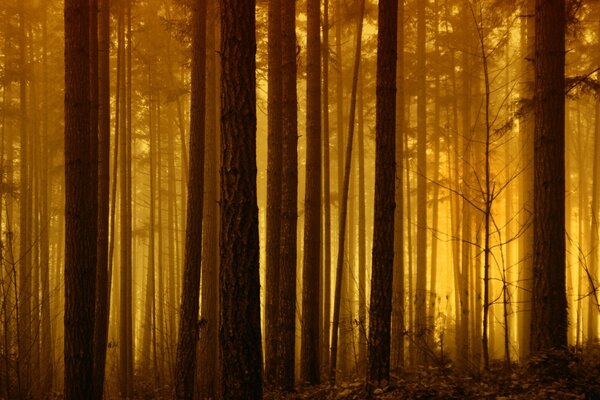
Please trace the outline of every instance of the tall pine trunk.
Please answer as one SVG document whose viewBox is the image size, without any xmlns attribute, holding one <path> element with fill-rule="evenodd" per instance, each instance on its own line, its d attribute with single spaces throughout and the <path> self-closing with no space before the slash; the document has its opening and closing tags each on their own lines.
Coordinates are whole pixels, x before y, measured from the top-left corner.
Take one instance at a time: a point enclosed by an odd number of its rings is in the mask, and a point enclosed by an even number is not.
<svg viewBox="0 0 600 400">
<path fill-rule="evenodd" d="M 424 365 L 427 361 L 426 351 L 427 347 L 427 334 L 428 330 L 426 314 L 427 276 L 427 184 L 427 162 L 426 151 L 427 145 L 426 106 L 427 102 L 426 97 L 426 41 L 425 1 L 419 1 L 417 5 L 417 259 L 417 271 L 415 295 L 415 336 L 417 351 L 417 364 Z"/>
<path fill-rule="evenodd" d="M 523 114 L 519 124 L 520 144 L 523 156 L 522 165 L 523 170 L 520 181 L 520 198 L 519 202 L 522 209 L 519 213 L 519 225 L 523 227 L 523 232 L 519 241 L 519 258 L 518 279 L 519 283 L 518 300 L 519 305 L 518 314 L 518 333 L 519 357 L 521 362 L 527 361 L 530 352 L 531 318 L 532 306 L 531 299 L 533 276 L 533 230 L 532 226 L 533 204 L 533 158 L 534 146 L 533 131 L 534 125 L 533 114 L 531 110 Z M 520 65 L 522 78 L 520 93 L 521 101 L 533 101 L 533 68 L 535 28 L 534 7 L 534 0 L 526 0 L 522 13 L 524 17 L 521 21 L 520 55 L 521 61 Z"/>
<path fill-rule="evenodd" d="M 392 290 L 394 258 L 394 239 L 395 182 L 396 122 L 396 64 L 398 3 L 392 0 L 380 0 L 379 7 L 377 53 L 376 150 L 374 223 L 369 331 L 369 385 L 384 387 L 389 384 L 390 362 L 390 332 L 392 305 Z"/>
<path fill-rule="evenodd" d="M 64 395 L 65 399 L 77 399 L 92 398 L 93 338 L 95 296 L 96 252 L 96 229 L 97 211 L 93 206 L 94 202 L 87 184 L 94 169 L 92 164 L 90 151 L 91 143 L 98 138 L 91 135 L 90 124 L 89 25 L 88 2 L 66 0 L 64 9 L 65 21 L 65 187 L 65 304 Z"/>
<path fill-rule="evenodd" d="M 327 370 L 329 359 L 329 354 L 331 314 L 331 187 L 331 167 L 330 136 L 329 101 L 329 0 L 324 0 L 323 10 L 324 8 L 322 32 L 322 79 L 323 83 L 322 90 L 323 136 L 323 179 L 324 235 L 323 239 L 324 243 L 323 266 L 323 315 L 321 359 L 322 369 Z"/>
<path fill-rule="evenodd" d="M 297 157 L 297 143 L 298 131 L 297 124 L 296 43 L 295 24 L 296 10 L 294 2 L 284 1 L 282 5 L 282 105 L 283 139 L 282 153 L 283 157 L 282 174 L 280 271 L 278 309 L 278 327 L 279 337 L 277 351 L 279 357 L 276 382 L 278 386 L 290 391 L 294 390 L 296 298 L 297 229 L 298 166 Z"/>
<path fill-rule="evenodd" d="M 320 313 L 319 306 L 321 229 L 320 224 L 321 178 L 321 141 L 320 64 L 320 0 L 307 0 L 307 83 L 306 130 L 307 144 L 305 194 L 305 214 L 302 306 L 301 379 L 311 384 L 318 384 L 320 380 L 319 326 Z"/>
<path fill-rule="evenodd" d="M 256 47 L 255 28 L 255 1 L 233 0 L 221 4 L 221 89 L 221 135 L 222 141 L 221 192 L 220 279 L 221 319 L 220 323 L 221 371 L 221 397 L 229 399 L 262 399 L 262 353 L 261 349 L 258 215 L 256 193 L 256 100 L 255 51 Z"/>
<path fill-rule="evenodd" d="M 194 382 L 196 363 L 196 348 L 200 326 L 198 320 L 201 271 L 204 176 L 205 100 L 206 30 L 206 22 L 207 2 L 201 0 L 192 7 L 192 42 L 191 87 L 189 166 L 188 198 L 185 249 L 183 272 L 183 279 L 175 370 L 175 394 L 177 399 L 192 399 L 194 394 Z"/>
<path fill-rule="evenodd" d="M 405 302 L 404 277 L 405 279 L 404 260 L 404 195 L 403 160 L 404 156 L 403 145 L 403 137 L 405 133 L 404 106 L 404 1 L 399 1 L 398 5 L 397 18 L 397 45 L 396 90 L 396 143 L 395 147 L 396 171 L 395 203 L 394 226 L 394 259 L 392 312 L 391 343 L 391 372 L 399 372 L 404 366 L 404 351 L 405 317 L 404 306 Z"/>
<path fill-rule="evenodd" d="M 346 222 L 348 211 L 348 195 L 349 191 L 354 130 L 354 122 L 361 51 L 363 22 L 365 6 L 365 1 L 361 0 L 357 23 L 355 55 L 349 118 L 348 133 L 348 141 L 346 145 L 344 176 L 342 191 L 340 195 L 340 218 L 338 242 L 338 253 L 336 269 L 336 277 L 334 303 L 331 339 L 331 351 L 329 376 L 332 381 L 335 381 L 336 375 L 338 340 L 338 336 L 342 336 L 339 331 L 343 281 L 344 277 L 343 271 L 346 230 Z"/>
<path fill-rule="evenodd" d="M 535 121 L 534 136 L 534 210 L 533 229 L 534 233 L 531 344 L 531 352 L 543 352 L 549 350 L 567 348 L 567 309 L 565 275 L 565 123 L 564 115 L 565 107 L 565 0 L 536 0 L 535 41 L 535 50 L 534 117 Z"/>
<path fill-rule="evenodd" d="M 277 342 L 278 330 L 277 325 L 280 270 L 280 253 L 282 201 L 282 127 L 282 37 L 282 25 L 281 20 L 282 2 L 278 0 L 269 0 L 268 5 L 268 135 L 267 196 L 266 225 L 267 225 L 266 244 L 265 341 L 265 379 L 269 384 L 275 380 L 277 357 Z"/>
<path fill-rule="evenodd" d="M 199 343 L 199 358 L 202 364 L 202 368 L 198 368 L 198 399 L 217 399 L 219 361 L 218 346 L 219 308 L 218 299 L 219 274 L 218 269 L 218 234 L 219 212 L 218 204 L 219 172 L 219 150 L 218 103 L 217 85 L 218 79 L 216 47 L 217 43 L 216 30 L 218 26 L 219 10 L 217 3 L 209 2 L 207 13 L 206 64 L 206 115 L 204 184 L 204 206 L 202 250 L 201 318 L 204 322 Z"/>
<path fill-rule="evenodd" d="M 110 25 L 109 0 L 99 0 L 98 31 L 98 227 L 97 242 L 96 299 L 94 333 L 94 400 L 101 400 L 103 393 L 106 355 L 107 347 L 109 312 L 109 277 L 108 272 L 109 206 L 110 164 L 110 84 L 109 67 Z"/>
</svg>

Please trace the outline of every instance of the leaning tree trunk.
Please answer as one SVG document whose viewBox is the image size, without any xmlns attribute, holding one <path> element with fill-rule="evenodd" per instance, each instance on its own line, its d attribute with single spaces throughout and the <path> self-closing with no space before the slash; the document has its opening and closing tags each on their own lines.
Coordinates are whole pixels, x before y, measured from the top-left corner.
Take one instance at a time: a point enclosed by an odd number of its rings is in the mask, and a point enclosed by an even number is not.
<svg viewBox="0 0 600 400">
<path fill-rule="evenodd" d="M 203 199 L 204 191 L 204 151 L 205 129 L 205 103 L 206 25 L 206 1 L 201 0 L 192 6 L 192 46 L 190 123 L 190 149 L 188 181 L 188 198 L 184 265 L 175 371 L 175 394 L 177 399 L 192 399 L 194 392 L 194 383 L 196 363 L 196 348 L 200 327 L 198 321 L 201 271 Z"/>
<path fill-rule="evenodd" d="M 222 70 L 221 121 L 222 152 L 221 185 L 220 279 L 221 319 L 220 325 L 221 369 L 221 397 L 228 399 L 262 399 L 262 354 L 261 349 L 258 215 L 256 193 L 256 136 L 255 51 L 256 47 L 255 28 L 255 0 L 232 0 L 221 4 L 221 66 Z"/>
<path fill-rule="evenodd" d="M 331 180 L 330 159 L 331 161 L 330 142 L 329 105 L 329 0 L 324 0 L 323 11 L 324 9 L 322 32 L 322 69 L 323 73 L 322 100 L 323 126 L 323 189 L 324 225 L 323 286 L 323 317 L 321 359 L 322 368 L 326 370 L 329 362 L 329 341 L 331 306 Z"/>
<path fill-rule="evenodd" d="M 389 384 L 390 361 L 390 333 L 392 302 L 392 291 L 394 256 L 394 218 L 395 200 L 396 104 L 396 62 L 397 40 L 397 23 L 398 3 L 392 0 L 379 0 L 379 20 L 377 51 L 376 150 L 375 194 L 370 311 L 368 368 L 369 386 L 385 387 Z"/>
<path fill-rule="evenodd" d="M 108 270 L 109 199 L 110 149 L 110 97 L 109 64 L 110 25 L 109 6 L 109 0 L 99 0 L 98 31 L 98 158 L 98 227 L 97 244 L 96 297 L 94 333 L 94 400 L 101 400 L 103 393 L 109 317 L 108 304 L 109 281 Z"/>
<path fill-rule="evenodd" d="M 346 225 L 351 166 L 353 137 L 354 135 L 354 122 L 360 62 L 363 23 L 365 6 L 365 1 L 362 0 L 358 17 L 356 40 L 356 47 L 350 107 L 348 134 L 348 140 L 346 148 L 343 188 L 340 198 L 340 223 L 338 241 L 338 255 L 336 269 L 336 278 L 331 339 L 331 348 L 329 376 L 331 381 L 335 381 L 336 374 L 337 358 L 338 332 L 340 317 L 340 306 L 342 294 L 344 255 Z"/>
</svg>

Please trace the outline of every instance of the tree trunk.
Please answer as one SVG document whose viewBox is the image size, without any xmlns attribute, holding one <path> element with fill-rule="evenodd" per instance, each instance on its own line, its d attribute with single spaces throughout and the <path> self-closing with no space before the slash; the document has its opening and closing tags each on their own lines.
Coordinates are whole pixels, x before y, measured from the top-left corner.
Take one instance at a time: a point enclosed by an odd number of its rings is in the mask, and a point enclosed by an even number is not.
<svg viewBox="0 0 600 400">
<path fill-rule="evenodd" d="M 187 205 L 187 217 L 183 279 L 175 372 L 175 394 L 177 399 L 192 399 L 194 394 L 194 382 L 196 363 L 196 347 L 199 335 L 200 324 L 198 320 L 202 253 L 202 227 L 204 184 L 204 148 L 205 126 L 205 77 L 206 55 L 206 19 L 207 5 L 206 1 L 200 1 L 192 7 L 192 44 L 191 87 L 190 130 L 190 162 Z"/>
<path fill-rule="evenodd" d="M 50 302 L 50 238 L 51 218 L 50 214 L 51 200 L 49 193 L 49 125 L 48 58 L 47 8 L 44 8 L 44 14 L 42 26 L 43 34 L 43 54 L 42 58 L 43 74 L 43 84 L 42 88 L 43 94 L 43 126 L 41 142 L 41 170 L 40 195 L 42 200 L 40 219 L 42 226 L 40 237 L 41 301 L 41 315 L 42 319 L 41 332 L 41 343 L 42 349 L 41 360 L 42 364 L 40 393 L 47 393 L 52 392 L 54 372 L 53 347 Z"/>
<path fill-rule="evenodd" d="M 217 84 L 218 80 L 216 44 L 217 43 L 216 32 L 219 8 L 217 4 L 210 2 L 208 8 L 206 50 L 206 120 L 204 184 L 204 207 L 202 249 L 201 318 L 204 322 L 203 329 L 199 343 L 199 358 L 202 364 L 202 368 L 197 368 L 199 375 L 198 385 L 199 399 L 213 399 L 217 398 L 219 362 L 218 345 L 219 309 L 218 288 L 219 282 L 218 261 L 218 235 L 219 213 L 218 205 L 219 169 L 218 151 L 219 147 L 218 106 Z"/>
<path fill-rule="evenodd" d="M 318 384 L 320 380 L 319 325 L 320 312 L 319 307 L 320 263 L 320 242 L 321 154 L 320 66 L 320 0 L 307 0 L 307 95 L 306 129 L 307 143 L 305 197 L 304 255 L 303 268 L 302 317 L 301 379 L 311 384 Z"/>
<path fill-rule="evenodd" d="M 298 131 L 297 126 L 296 41 L 295 24 L 296 10 L 294 2 L 285 1 L 282 5 L 282 89 L 283 151 L 281 213 L 281 237 L 278 311 L 279 315 L 278 327 L 279 337 L 277 354 L 279 358 L 277 372 L 277 386 L 289 391 L 294 389 L 296 297 L 297 230 L 298 165 L 297 160 L 297 143 Z"/>
<path fill-rule="evenodd" d="M 110 140 L 110 84 L 109 67 L 110 25 L 109 4 L 108 0 L 99 0 L 98 33 L 98 226 L 97 245 L 96 296 L 94 334 L 94 400 L 101 400 L 103 393 L 108 330 L 109 312 L 109 302 L 108 249 L 109 222 Z"/>
<path fill-rule="evenodd" d="M 27 38 L 25 23 L 25 3 L 21 1 L 18 8 L 19 20 L 18 42 L 19 50 L 19 81 L 20 93 L 19 97 L 20 139 L 20 176 L 19 241 L 19 255 L 16 267 L 18 271 L 18 296 L 16 304 L 17 315 L 18 367 L 18 393 L 23 398 L 30 396 L 31 376 L 31 355 L 33 343 L 31 335 L 31 328 L 32 268 L 30 228 L 31 220 L 31 189 L 29 179 L 30 162 L 29 151 L 30 147 L 29 143 L 27 97 Z"/>
<path fill-rule="evenodd" d="M 393 281 L 391 355 L 391 366 L 392 372 L 398 373 L 404 366 L 405 306 L 405 300 L 404 279 L 405 275 L 404 266 L 404 195 L 403 162 L 404 155 L 403 146 L 403 137 L 405 133 L 404 110 L 404 2 L 400 0 L 398 4 L 397 19 L 397 41 L 396 96 L 396 144 L 395 148 L 396 166 L 396 173 L 394 228 L 394 252 Z"/>
<path fill-rule="evenodd" d="M 328 370 L 329 356 L 331 313 L 331 194 L 330 135 L 329 112 L 329 4 L 329 0 L 324 0 L 323 10 L 324 9 L 322 32 L 322 64 L 323 82 L 322 91 L 323 135 L 323 167 L 324 185 L 323 189 L 324 223 L 324 246 L 323 267 L 324 271 L 323 278 L 323 311 L 322 350 L 321 365 L 323 370 Z"/>
<path fill-rule="evenodd" d="M 471 319 L 470 311 L 470 277 L 472 265 L 472 246 L 475 236 L 472 230 L 473 221 L 472 206 L 469 201 L 472 197 L 471 191 L 472 183 L 471 178 L 472 172 L 472 153 L 473 133 L 471 125 L 471 97 L 472 93 L 471 80 L 470 56 L 468 51 L 463 51 L 462 72 L 463 98 L 462 111 L 463 115 L 462 122 L 462 192 L 460 196 L 464 196 L 462 201 L 461 266 L 460 305 L 461 309 L 460 328 L 460 334 L 459 365 L 464 368 L 468 368 L 470 360 L 469 328 Z M 470 26 L 471 17 L 468 5 L 464 4 L 462 11 L 464 23 L 463 37 L 466 44 L 471 33 Z"/>
<path fill-rule="evenodd" d="M 221 120 L 222 144 L 221 193 L 220 284 L 221 314 L 220 331 L 222 359 L 221 374 L 221 394 L 222 398 L 257 400 L 262 398 L 262 353 L 261 348 L 258 214 L 256 195 L 256 142 L 255 51 L 256 46 L 255 31 L 255 1 L 233 0 L 221 5 L 221 63 L 222 71 Z"/>
<path fill-rule="evenodd" d="M 589 278 L 598 281 L 598 257 L 599 227 L 598 223 L 600 207 L 600 108 L 600 100 L 597 99 L 595 106 L 595 124 L 594 145 L 592 191 L 591 218 L 591 236 L 590 243 L 591 253 L 589 271 Z M 590 344 L 598 342 L 598 315 L 600 312 L 598 297 L 600 294 L 594 285 L 588 284 L 590 288 L 590 294 L 588 298 L 588 313 L 587 317 L 588 321 L 588 343 Z M 600 73 L 598 73 L 596 78 L 600 77 Z"/>
<path fill-rule="evenodd" d="M 523 230 L 519 244 L 519 261 L 518 278 L 519 284 L 518 301 L 519 305 L 518 332 L 519 356 L 521 362 L 527 361 L 530 352 L 531 318 L 532 307 L 531 298 L 533 278 L 532 274 L 533 268 L 533 230 L 531 226 L 533 211 L 533 155 L 534 149 L 533 132 L 534 124 L 532 112 L 524 112 L 519 124 L 520 145 L 522 149 L 523 158 L 522 162 L 523 168 L 520 183 L 520 204 L 522 209 L 519 213 L 519 224 Z M 534 0 L 526 0 L 522 14 L 526 15 L 521 21 L 521 41 L 520 48 L 522 84 L 520 91 L 521 101 L 533 100 L 533 68 L 535 28 L 534 9 Z"/>
<path fill-rule="evenodd" d="M 280 271 L 280 251 L 282 202 L 282 178 L 281 174 L 282 166 L 282 85 L 282 25 L 281 20 L 282 14 L 282 2 L 278 0 L 269 0 L 268 5 L 268 156 L 267 174 L 266 247 L 265 335 L 265 380 L 268 384 L 275 380 L 277 361 L 277 344 L 278 330 L 277 326 Z"/>
<path fill-rule="evenodd" d="M 77 399 L 92 398 L 93 336 L 95 296 L 96 242 L 96 231 L 97 211 L 93 206 L 94 202 L 87 184 L 94 170 L 90 155 L 90 143 L 98 139 L 90 134 L 89 65 L 89 7 L 87 2 L 69 0 L 65 2 L 65 184 L 65 330 L 65 352 L 64 399 Z"/>
<path fill-rule="evenodd" d="M 535 43 L 535 62 L 534 107 L 535 115 L 534 142 L 534 233 L 531 341 L 531 352 L 538 352 L 566 348 L 567 344 L 567 307 L 565 281 L 565 155 L 564 139 L 565 81 L 565 0 L 536 0 Z"/>
<path fill-rule="evenodd" d="M 119 165 L 121 179 L 120 184 L 120 235 L 120 293 L 119 310 L 120 314 L 119 335 L 120 383 L 121 396 L 130 399 L 133 395 L 133 385 L 132 362 L 130 358 L 131 328 L 132 322 L 131 303 L 132 299 L 131 292 L 132 263 L 131 250 L 131 206 L 129 195 L 131 181 L 130 172 L 131 155 L 130 150 L 130 122 L 128 87 L 130 83 L 129 77 L 130 61 L 128 54 L 131 45 L 128 39 L 125 46 L 125 32 L 128 22 L 126 18 L 129 13 L 129 7 L 121 3 L 118 16 L 121 20 L 121 28 L 119 32 L 123 65 L 121 69 L 120 104 L 120 151 L 121 155 Z"/>
<path fill-rule="evenodd" d="M 425 46 L 426 30 L 425 1 L 419 1 L 417 5 L 417 260 L 417 272 L 415 296 L 415 338 L 417 350 L 417 365 L 423 365 L 427 363 L 427 334 L 428 330 L 426 317 L 427 247 L 427 185 L 426 181 L 427 175 L 427 167 L 426 150 L 427 146 L 426 105 L 426 50 Z"/>
<path fill-rule="evenodd" d="M 344 251 L 349 188 L 350 184 L 350 178 L 352 154 L 352 148 L 354 132 L 354 122 L 360 60 L 361 53 L 362 35 L 365 1 L 361 0 L 358 17 L 356 37 L 356 51 L 355 55 L 351 98 L 348 131 L 348 140 L 346 148 L 344 178 L 343 191 L 340 197 L 340 227 L 338 241 L 338 254 L 336 270 L 336 279 L 331 339 L 332 341 L 331 350 L 330 369 L 329 373 L 331 381 L 335 381 L 337 358 L 338 331 L 340 320 L 340 306 L 342 294 Z"/>
<path fill-rule="evenodd" d="M 364 76 L 361 72 L 359 76 L 358 109 L 358 294 L 358 350 L 357 365 L 359 374 L 364 374 L 367 366 L 367 330 L 366 283 L 366 216 L 365 181 L 365 157 L 364 102 Z"/>
<path fill-rule="evenodd" d="M 392 290 L 394 258 L 394 217 L 395 201 L 396 103 L 396 67 L 398 3 L 392 0 L 380 0 L 379 7 L 377 54 L 376 154 L 374 223 L 369 331 L 369 385 L 384 387 L 389 384 L 390 356 L 390 331 L 392 304 Z"/>
</svg>

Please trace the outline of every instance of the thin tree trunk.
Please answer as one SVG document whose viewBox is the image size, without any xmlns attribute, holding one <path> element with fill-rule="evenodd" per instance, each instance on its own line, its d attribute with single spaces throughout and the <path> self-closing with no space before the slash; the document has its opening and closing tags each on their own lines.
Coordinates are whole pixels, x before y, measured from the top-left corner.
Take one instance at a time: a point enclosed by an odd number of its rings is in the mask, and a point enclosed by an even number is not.
<svg viewBox="0 0 600 400">
<path fill-rule="evenodd" d="M 99 11 L 98 20 L 98 224 L 97 245 L 96 296 L 94 333 L 94 400 L 101 400 L 103 393 L 109 314 L 109 290 L 110 292 L 108 269 L 109 202 L 110 168 L 110 84 L 109 67 L 110 25 L 109 4 L 108 0 L 98 0 Z"/>
<path fill-rule="evenodd" d="M 320 380 L 319 327 L 320 312 L 319 308 L 320 266 L 320 229 L 321 171 L 321 154 L 320 85 L 320 0 L 307 0 L 307 97 L 306 128 L 307 144 L 305 192 L 305 211 L 304 244 L 302 309 L 301 356 L 301 379 L 311 384 L 318 384 Z"/>
<path fill-rule="evenodd" d="M 427 163 L 426 150 L 427 146 L 426 95 L 426 51 L 425 47 L 426 29 L 425 2 L 420 0 L 417 4 L 417 260 L 417 271 L 415 297 L 415 338 L 417 349 L 417 365 L 425 365 L 427 361 L 427 340 L 428 330 L 426 313 L 427 254 L 427 182 Z"/>
<path fill-rule="evenodd" d="M 363 21 L 365 5 L 365 0 L 361 0 L 357 26 L 356 41 L 356 51 L 355 55 L 350 110 L 348 130 L 348 140 L 346 148 L 344 178 L 343 191 L 340 197 L 340 227 L 338 241 L 338 254 L 336 270 L 336 280 L 331 338 L 332 342 L 331 348 L 330 369 L 329 373 L 331 381 L 335 381 L 337 358 L 338 331 L 340 319 L 340 307 L 342 291 L 344 255 L 344 250 L 348 201 L 348 195 L 350 183 L 350 178 L 352 154 L 352 148 L 354 132 L 354 122 L 361 52 Z"/>
<path fill-rule="evenodd" d="M 265 309 L 265 380 L 269 384 L 275 381 L 278 354 L 277 353 L 277 344 L 278 330 L 277 326 L 280 271 L 280 255 L 282 200 L 282 144 L 283 140 L 282 111 L 282 35 L 282 2 L 278 0 L 269 0 L 268 5 L 268 153 L 267 178 L 266 243 L 266 276 Z"/>
<path fill-rule="evenodd" d="M 129 152 L 130 148 L 128 100 L 128 86 L 130 82 L 128 78 L 129 64 L 130 60 L 128 54 L 129 42 L 125 46 L 126 15 L 128 11 L 125 4 L 120 4 L 118 16 L 121 20 L 119 35 L 122 55 L 123 66 L 121 70 L 120 103 L 120 151 L 121 155 L 119 165 L 121 179 L 120 184 L 120 252 L 120 291 L 119 310 L 120 314 L 119 335 L 120 385 L 121 397 L 130 399 L 133 395 L 133 375 L 130 375 L 130 349 L 129 349 L 132 319 L 130 304 L 131 300 L 131 274 L 132 270 L 131 253 L 131 205 L 129 201 L 130 171 L 129 164 L 131 160 Z"/>
<path fill-rule="evenodd" d="M 440 144 L 441 140 L 440 127 L 440 73 L 436 70 L 434 82 L 434 102 L 433 153 L 434 157 L 431 178 L 433 185 L 432 208 L 432 219 L 431 228 L 433 233 L 431 237 L 430 270 L 430 279 L 428 313 L 428 322 L 427 343 L 430 348 L 434 350 L 436 321 L 437 283 L 438 233 L 439 211 L 439 194 Z M 438 1 L 436 0 L 434 14 L 434 35 L 436 64 L 440 63 L 439 56 L 440 52 L 439 41 L 439 10 Z"/>
<path fill-rule="evenodd" d="M 279 311 L 278 329 L 279 333 L 278 350 L 277 386 L 289 391 L 294 389 L 296 297 L 297 231 L 298 164 L 297 143 L 298 132 L 297 123 L 296 44 L 295 21 L 296 13 L 295 2 L 282 2 L 282 90 L 283 151 L 281 212 L 281 238 L 278 313 Z"/>
<path fill-rule="evenodd" d="M 393 290 L 392 308 L 391 347 L 391 371 L 397 373 L 404 368 L 405 304 L 405 295 L 404 282 L 405 278 L 404 263 L 405 258 L 404 245 L 404 208 L 403 147 L 403 136 L 405 131 L 404 112 L 404 1 L 399 1 L 398 5 L 397 18 L 397 45 L 396 90 L 396 135 L 395 156 L 396 160 L 395 187 L 394 243 Z"/>
<path fill-rule="evenodd" d="M 51 223 L 50 212 L 49 181 L 49 120 L 48 115 L 49 111 L 48 74 L 48 53 L 47 8 L 44 8 L 44 13 L 42 25 L 43 35 L 42 65 L 43 69 L 43 84 L 42 88 L 43 104 L 42 114 L 43 124 L 41 143 L 41 168 L 40 195 L 42 200 L 40 219 L 41 224 L 40 243 L 41 249 L 40 258 L 41 280 L 41 301 L 42 333 L 41 337 L 42 353 L 42 364 L 40 393 L 48 393 L 52 391 L 54 371 L 50 300 L 50 227 Z"/>
<path fill-rule="evenodd" d="M 201 271 L 202 227 L 204 184 L 205 105 L 206 101 L 205 93 L 206 45 L 206 21 L 207 5 L 206 1 L 199 1 L 192 9 L 192 58 L 191 73 L 192 80 L 190 118 L 190 163 L 188 189 L 188 199 L 184 265 L 183 276 L 183 286 L 182 290 L 175 372 L 175 394 L 177 399 L 192 399 L 194 394 L 194 382 L 196 363 L 196 350 L 197 342 L 200 332 L 200 326 L 198 321 Z"/>
<path fill-rule="evenodd" d="M 218 14 L 218 5 L 212 1 L 208 5 L 208 10 L 206 48 L 206 116 L 204 205 L 202 249 L 201 318 L 204 324 L 199 343 L 199 358 L 202 363 L 202 368 L 197 368 L 199 373 L 198 388 L 198 399 L 217 399 L 219 361 L 218 346 L 219 309 L 218 300 L 218 286 L 219 282 L 218 261 L 218 235 L 219 213 L 218 205 L 219 165 L 218 151 L 219 145 L 218 107 L 217 84 L 218 80 L 216 44 L 217 42 L 216 33 Z"/>
<path fill-rule="evenodd" d="M 532 308 L 531 297 L 533 277 L 533 230 L 531 226 L 533 211 L 533 153 L 534 149 L 533 136 L 534 121 L 532 111 L 524 112 L 519 124 L 520 130 L 520 144 L 523 156 L 520 188 L 520 204 L 522 208 L 519 213 L 519 224 L 523 230 L 519 244 L 519 258 L 518 279 L 519 285 L 518 300 L 519 304 L 518 333 L 519 357 L 521 362 L 527 361 L 530 352 L 531 318 Z M 533 100 L 533 67 L 535 29 L 534 8 L 534 0 L 526 0 L 522 13 L 525 19 L 521 19 L 521 43 L 520 48 L 522 84 L 520 91 L 521 101 Z"/>
<path fill-rule="evenodd" d="M 462 152 L 462 196 L 464 196 L 462 203 L 462 228 L 461 271 L 460 300 L 461 304 L 460 333 L 459 365 L 463 368 L 469 368 L 470 345 L 469 341 L 470 311 L 470 280 L 471 268 L 473 264 L 471 248 L 474 241 L 474 236 L 472 230 L 473 221 L 472 206 L 469 202 L 472 196 L 470 188 L 472 183 L 469 178 L 472 173 L 472 158 L 473 134 L 471 126 L 471 78 L 470 57 L 468 51 L 463 51 L 463 62 L 462 81 L 463 88 L 462 121 L 462 135 L 463 139 Z M 471 18 L 468 5 L 464 4 L 462 11 L 465 23 L 463 34 L 463 38 L 468 38 L 471 33 L 469 22 Z"/>
<path fill-rule="evenodd" d="M 358 333 L 359 337 L 358 344 L 358 356 L 357 365 L 359 373 L 362 374 L 366 371 L 367 361 L 367 330 L 366 283 L 366 219 L 365 215 L 366 211 L 365 188 L 365 148 L 364 115 L 364 80 L 362 72 L 359 76 L 358 109 L 358 304 Z"/>
<path fill-rule="evenodd" d="M 591 234 L 590 243 L 591 253 L 589 271 L 590 278 L 597 282 L 598 274 L 598 253 L 599 231 L 598 223 L 600 207 L 600 105 L 600 100 L 596 100 L 595 111 L 595 122 L 593 168 L 591 215 Z M 598 300 L 600 294 L 595 286 L 590 284 L 590 294 L 588 298 L 588 313 L 587 317 L 588 321 L 588 343 L 590 344 L 598 342 L 598 315 L 600 311 Z M 600 72 L 596 75 L 600 78 Z"/>
<path fill-rule="evenodd" d="M 324 185 L 323 190 L 324 212 L 324 246 L 323 267 L 324 271 L 323 278 L 323 310 L 322 349 L 321 366 L 323 370 L 328 370 L 329 354 L 331 315 L 331 178 L 331 170 L 329 108 L 329 0 L 324 0 L 323 10 L 324 9 L 322 32 L 322 62 L 323 84 L 322 88 L 323 144 L 323 167 Z"/>
<path fill-rule="evenodd" d="M 29 143 L 27 97 L 27 37 L 25 23 L 25 1 L 20 1 L 18 10 L 19 20 L 18 42 L 19 46 L 19 85 L 20 89 L 19 102 L 20 134 L 20 183 L 19 235 L 18 288 L 18 300 L 16 306 L 18 317 L 17 329 L 18 339 L 18 393 L 23 398 L 28 397 L 31 381 L 30 377 L 32 341 L 31 332 L 31 288 L 32 268 L 30 246 L 31 189 L 29 179 L 30 162 L 29 157 Z"/>
</svg>

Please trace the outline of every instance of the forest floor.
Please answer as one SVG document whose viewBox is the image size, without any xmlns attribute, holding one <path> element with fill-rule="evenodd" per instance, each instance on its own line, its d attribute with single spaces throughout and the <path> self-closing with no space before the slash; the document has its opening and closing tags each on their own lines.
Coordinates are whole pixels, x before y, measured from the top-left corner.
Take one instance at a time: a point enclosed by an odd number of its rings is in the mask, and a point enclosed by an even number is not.
<svg viewBox="0 0 600 400">
<path fill-rule="evenodd" d="M 508 370 L 502 363 L 491 365 L 490 370 L 476 374 L 456 371 L 451 365 L 421 369 L 405 373 L 400 376 L 393 377 L 393 384 L 386 388 L 376 390 L 371 398 L 380 400 L 405 399 L 587 399 L 600 399 L 600 346 L 583 351 L 571 351 L 556 357 L 542 356 L 531 360 L 527 365 L 521 366 L 514 364 Z M 287 394 L 268 390 L 264 399 L 271 400 L 354 400 L 367 398 L 364 380 L 351 382 L 343 383 L 334 386 L 327 384 L 314 387 L 299 388 L 295 393 Z"/>
</svg>

